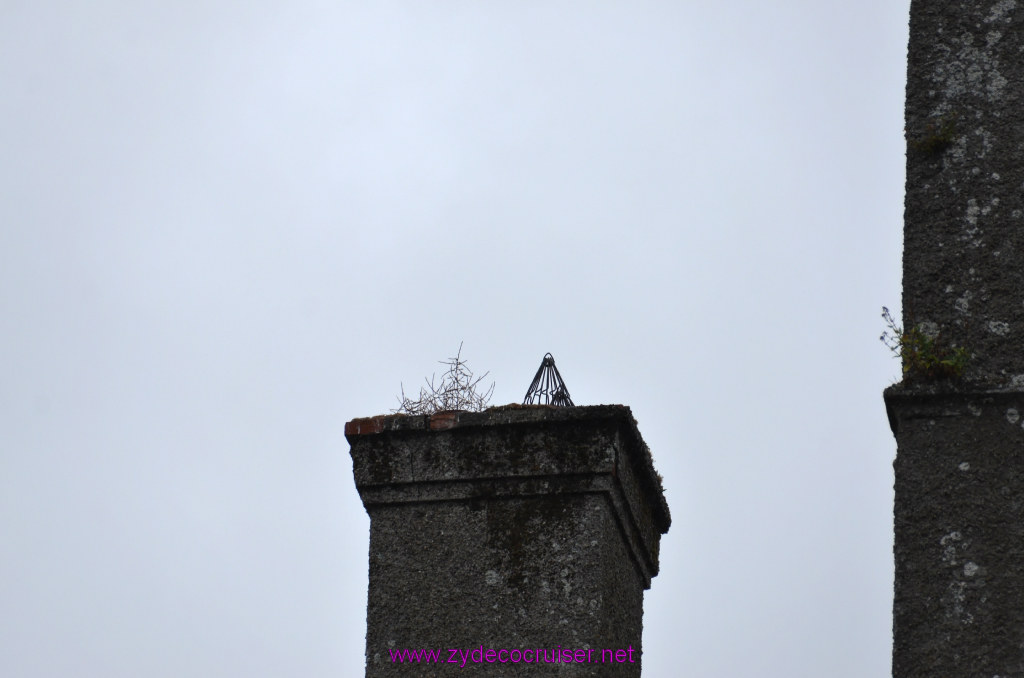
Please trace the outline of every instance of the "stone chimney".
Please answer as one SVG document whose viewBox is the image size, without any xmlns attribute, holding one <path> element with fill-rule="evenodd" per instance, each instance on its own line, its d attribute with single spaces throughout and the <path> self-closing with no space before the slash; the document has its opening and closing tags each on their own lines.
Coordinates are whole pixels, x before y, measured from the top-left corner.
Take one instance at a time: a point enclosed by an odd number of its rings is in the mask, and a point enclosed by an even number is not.
<svg viewBox="0 0 1024 678">
<path fill-rule="evenodd" d="M 895 463 L 895 573 L 893 677 L 966 678 L 1024 676 L 1024 327 L 1024 7 L 1016 0 L 912 0 L 906 100 L 907 172 L 904 238 L 903 317 L 904 381 L 886 390 L 885 401 L 898 448 Z"/>
<path fill-rule="evenodd" d="M 448 412 L 418 416 L 395 415 L 356 419 L 346 424 L 357 489 L 371 520 L 366 654 L 368 678 L 459 675 L 532 676 L 640 676 L 643 593 L 658 571 L 659 540 L 671 522 L 659 477 L 628 406 L 563 407 L 510 405 L 479 412 Z M 433 661 L 423 652 L 418 662 L 401 651 L 440 650 Z"/>
</svg>

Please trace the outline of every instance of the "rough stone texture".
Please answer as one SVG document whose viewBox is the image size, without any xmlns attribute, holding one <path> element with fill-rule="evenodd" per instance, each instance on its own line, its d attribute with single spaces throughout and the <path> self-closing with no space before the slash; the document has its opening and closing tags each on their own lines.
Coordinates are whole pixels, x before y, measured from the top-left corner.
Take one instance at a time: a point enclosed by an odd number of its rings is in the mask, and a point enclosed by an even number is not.
<svg viewBox="0 0 1024 678">
<path fill-rule="evenodd" d="M 1024 343 L 1024 116 L 1024 10 L 1016 0 L 912 0 L 905 127 L 908 144 L 905 212 L 903 301 L 904 327 L 919 326 L 928 334 L 938 333 L 944 342 L 966 347 L 972 356 L 967 368 L 968 379 L 995 388 L 1024 388 L 1024 351 L 1009 350 Z"/>
<path fill-rule="evenodd" d="M 562 408 L 510 406 L 478 413 L 450 412 L 427 416 L 392 416 L 353 420 L 346 425 L 357 487 L 371 520 L 366 675 L 371 677 L 464 675 L 467 670 L 494 676 L 640 676 L 643 591 L 658 572 L 658 543 L 671 521 L 659 478 L 628 408 L 620 406 Z M 450 658 L 449 648 L 590 649 L 633 649 L 633 663 L 543 663 L 395 664 L 388 649 L 442 648 L 444 662 Z"/>
<path fill-rule="evenodd" d="M 1024 252 L 1024 5 L 1024 0 L 912 0 L 906 106 L 907 166 L 903 289 L 904 324 L 944 346 L 964 347 L 970 356 L 962 379 L 942 383 L 912 378 L 886 390 L 886 405 L 898 448 L 895 463 L 895 575 L 893 677 L 965 678 L 1024 677 L 1024 428 Z"/>
<path fill-rule="evenodd" d="M 895 579 L 893 673 L 894 677 L 1024 677 L 1024 454 L 1024 395 L 1017 393 L 905 395 L 889 392 L 887 402 L 899 449 L 895 464 Z"/>
</svg>

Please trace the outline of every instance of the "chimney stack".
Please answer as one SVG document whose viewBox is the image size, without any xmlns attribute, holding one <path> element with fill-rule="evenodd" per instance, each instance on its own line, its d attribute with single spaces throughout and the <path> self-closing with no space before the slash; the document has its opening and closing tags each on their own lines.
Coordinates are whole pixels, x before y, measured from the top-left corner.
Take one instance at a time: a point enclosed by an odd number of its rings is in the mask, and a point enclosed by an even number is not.
<svg viewBox="0 0 1024 678">
<path fill-rule="evenodd" d="M 988 678 L 1024 675 L 1024 337 L 1024 17 L 1024 7 L 1016 0 L 912 0 L 905 119 L 907 146 L 903 297 L 903 382 L 886 390 L 885 403 L 898 448 L 895 463 L 895 575 L 893 669 L 894 678 Z"/>
<path fill-rule="evenodd" d="M 640 676 L 643 592 L 658 572 L 659 539 L 671 521 L 660 480 L 628 406 L 565 407 L 512 405 L 479 412 L 458 411 L 416 416 L 396 415 L 357 419 L 346 424 L 357 489 L 371 520 L 367 622 L 366 677 L 461 675 L 474 667 L 491 676 Z M 418 662 L 409 652 L 440 650 L 434 657 L 421 652 Z"/>
</svg>

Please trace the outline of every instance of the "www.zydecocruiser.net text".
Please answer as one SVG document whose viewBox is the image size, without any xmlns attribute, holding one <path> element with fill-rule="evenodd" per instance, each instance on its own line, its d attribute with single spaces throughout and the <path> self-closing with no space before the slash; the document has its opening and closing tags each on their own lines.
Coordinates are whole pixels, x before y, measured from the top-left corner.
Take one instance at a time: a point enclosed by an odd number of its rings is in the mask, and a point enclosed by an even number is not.
<svg viewBox="0 0 1024 678">
<path fill-rule="evenodd" d="M 482 645 L 476 648 L 406 649 L 388 649 L 392 663 L 433 664 L 455 664 L 463 668 L 470 664 L 496 663 L 635 663 L 634 650 L 631 646 L 625 649 L 580 649 L 556 647 L 552 648 L 498 648 L 484 648 Z"/>
</svg>

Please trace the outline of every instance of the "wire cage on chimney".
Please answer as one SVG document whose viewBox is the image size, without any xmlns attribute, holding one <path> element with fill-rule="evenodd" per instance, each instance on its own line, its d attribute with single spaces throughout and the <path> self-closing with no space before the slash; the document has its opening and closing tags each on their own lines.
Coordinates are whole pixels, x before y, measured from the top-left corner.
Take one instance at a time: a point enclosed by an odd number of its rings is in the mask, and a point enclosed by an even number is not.
<svg viewBox="0 0 1024 678">
<path fill-rule="evenodd" d="M 553 357 L 551 353 L 546 353 L 540 366 L 524 398 L 523 404 L 544 404 L 557 406 L 570 407 L 574 406 L 569 393 L 557 368 Z"/>
</svg>

